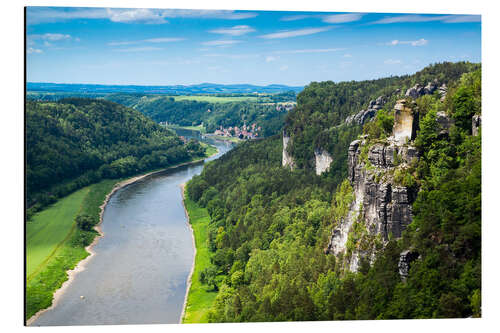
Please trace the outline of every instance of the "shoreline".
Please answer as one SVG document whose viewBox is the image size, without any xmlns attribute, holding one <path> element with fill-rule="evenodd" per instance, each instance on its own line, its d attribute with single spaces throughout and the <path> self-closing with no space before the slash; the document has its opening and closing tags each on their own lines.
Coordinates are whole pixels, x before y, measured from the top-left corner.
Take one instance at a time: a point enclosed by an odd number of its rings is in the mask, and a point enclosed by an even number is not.
<svg viewBox="0 0 500 333">
<path fill-rule="evenodd" d="M 186 183 L 184 183 L 179 185 L 180 189 L 181 189 L 182 203 L 186 217 L 186 223 L 191 233 L 192 242 L 194 251 L 193 254 L 193 260 L 190 272 L 187 279 L 186 287 L 186 291 L 183 304 L 182 310 L 179 321 L 179 324 L 182 324 L 186 309 L 189 291 L 192 283 L 192 277 L 194 272 L 196 257 L 197 248 L 196 247 L 194 231 L 190 222 L 189 214 L 187 210 L 184 202 L 185 198 L 185 189 Z"/>
<path fill-rule="evenodd" d="M 35 320 L 39 318 L 43 313 L 56 307 L 61 297 L 79 272 L 84 271 L 86 267 L 86 265 L 95 254 L 92 248 L 96 245 L 100 238 L 105 237 L 101 227 L 104 211 L 112 195 L 119 190 L 138 181 L 142 180 L 155 174 L 163 172 L 170 169 L 174 169 L 183 166 L 198 163 L 217 154 L 219 151 L 218 149 L 214 154 L 196 160 L 185 162 L 159 170 L 153 171 L 121 181 L 115 184 L 110 192 L 106 196 L 103 202 L 99 207 L 100 208 L 99 223 L 92 228 L 99 233 L 94 238 L 91 244 L 90 244 L 84 248 L 89 254 L 86 258 L 76 263 L 76 266 L 72 269 L 66 271 L 68 278 L 61 286 L 61 287 L 54 291 L 51 305 L 47 308 L 40 310 L 27 320 L 25 326 L 31 326 Z M 194 243 L 194 236 L 192 233 L 193 241 Z M 193 261 L 193 269 L 194 267 L 194 259 Z"/>
</svg>

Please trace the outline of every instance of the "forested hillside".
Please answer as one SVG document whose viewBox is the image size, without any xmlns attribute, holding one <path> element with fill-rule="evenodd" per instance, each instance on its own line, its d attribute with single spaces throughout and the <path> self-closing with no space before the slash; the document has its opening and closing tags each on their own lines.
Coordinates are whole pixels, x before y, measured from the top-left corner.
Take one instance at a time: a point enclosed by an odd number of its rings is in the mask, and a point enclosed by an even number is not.
<svg viewBox="0 0 500 333">
<path fill-rule="evenodd" d="M 182 126 L 196 126 L 203 123 L 205 130 L 211 133 L 221 126 L 225 128 L 230 127 L 254 124 L 262 129 L 258 136 L 264 137 L 276 134 L 282 129 L 287 110 L 277 110 L 274 102 L 291 101 L 295 100 L 295 94 L 291 92 L 267 96 L 268 103 L 259 103 L 245 100 L 239 101 L 230 101 L 222 103 L 216 103 L 200 100 L 177 100 L 173 97 L 167 96 L 132 94 L 110 94 L 104 98 L 133 108 L 139 111 L 158 122 L 166 122 Z M 236 96 L 230 95 L 229 100 Z"/>
<path fill-rule="evenodd" d="M 211 218 L 208 235 L 212 266 L 196 277 L 213 289 L 217 296 L 208 318 L 213 322 L 381 319 L 402 318 L 440 318 L 481 316 L 481 130 L 472 126 L 473 120 L 481 115 L 481 65 L 465 63 L 444 63 L 431 66 L 414 75 L 371 81 L 335 83 L 311 83 L 298 97 L 298 108 L 288 115 L 286 130 L 292 141 L 290 153 L 297 163 L 293 170 L 282 166 L 282 136 L 242 144 L 221 158 L 207 165 L 200 176 L 195 176 L 187 187 L 188 197 L 207 209 Z M 369 236 L 361 212 L 349 232 L 347 251 L 337 256 L 326 250 L 332 231 L 348 215 L 355 197 L 352 180 L 346 179 L 349 144 L 362 133 L 367 147 L 359 158 L 366 170 L 375 170 L 367 158 L 368 148 L 387 139 L 393 129 L 395 100 L 416 83 L 424 84 L 435 79 L 449 87 L 445 98 L 437 93 L 417 96 L 414 100 L 420 125 L 413 143 L 418 151 L 419 160 L 409 165 L 396 161 L 405 167 L 389 177 L 403 186 L 417 189 L 412 209 L 413 221 L 399 238 L 391 236 L 386 240 Z M 388 96 L 389 102 L 362 126 L 357 124 L 344 124 L 347 117 L 359 111 L 380 95 Z M 343 256 L 372 244 L 377 251 L 373 260 L 361 259 L 357 270 L 352 271 L 345 266 Z M 329 171 L 318 177 L 314 172 L 314 151 L 319 146 L 327 148 L 334 158 Z M 408 249 L 416 254 L 406 275 L 401 275 L 401 254 Z M 446 116 L 448 126 L 444 132 L 437 113 Z"/>
<path fill-rule="evenodd" d="M 449 85 L 459 79 L 462 74 L 480 67 L 476 64 L 465 62 L 453 63 L 445 62 L 429 66 L 413 75 L 396 76 L 374 80 L 360 81 L 352 81 L 335 83 L 331 81 L 310 83 L 297 97 L 298 107 L 290 113 L 286 120 L 285 131 L 292 139 L 292 143 L 288 149 L 293 156 L 297 167 L 314 168 L 314 148 L 322 147 L 336 156 L 344 156 L 349 144 L 359 133 L 343 126 L 347 117 L 367 108 L 370 101 L 375 100 L 381 95 L 386 101 L 382 108 L 386 111 L 391 111 L 397 99 L 404 95 L 406 90 L 416 84 L 424 85 L 435 80 L 441 84 Z M 346 159 L 333 161 L 339 166 L 346 165 Z"/>
<path fill-rule="evenodd" d="M 28 216 L 41 207 L 79 188 L 105 178 L 117 178 L 132 175 L 141 171 L 164 167 L 188 160 L 197 156 L 204 156 L 204 148 L 194 141 L 185 144 L 173 133 L 163 128 L 137 111 L 109 101 L 89 99 L 70 98 L 54 102 L 42 102 L 26 101 L 26 181 Z"/>
</svg>

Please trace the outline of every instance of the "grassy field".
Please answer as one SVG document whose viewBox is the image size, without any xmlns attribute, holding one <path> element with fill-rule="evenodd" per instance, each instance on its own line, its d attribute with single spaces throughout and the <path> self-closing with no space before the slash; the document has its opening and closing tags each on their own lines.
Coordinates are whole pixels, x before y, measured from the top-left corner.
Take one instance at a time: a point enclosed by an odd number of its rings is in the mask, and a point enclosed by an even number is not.
<svg viewBox="0 0 500 333">
<path fill-rule="evenodd" d="M 239 142 L 243 141 L 243 140 L 236 137 L 229 137 L 217 135 L 211 135 L 210 137 L 217 139 L 217 140 L 228 141 L 235 143 L 239 143 Z"/>
<path fill-rule="evenodd" d="M 167 128 L 176 129 L 182 129 L 196 131 L 200 132 L 201 134 L 205 134 L 206 132 L 205 128 L 201 124 L 196 126 L 181 126 L 173 124 L 169 124 L 168 126 L 167 124 Z"/>
<path fill-rule="evenodd" d="M 97 234 L 95 231 L 87 232 L 82 231 L 76 227 L 75 218 L 79 213 L 91 215 L 98 218 L 100 212 L 100 208 L 107 194 L 119 180 L 105 180 L 79 190 L 60 200 L 50 207 L 36 214 L 26 226 L 26 250 L 27 270 L 26 293 L 26 320 L 40 310 L 48 307 L 52 304 L 53 294 L 68 278 L 66 271 L 74 268 L 78 262 L 90 255 L 85 249 L 86 245 L 90 244 Z"/>
<path fill-rule="evenodd" d="M 217 147 L 201 142 L 201 145 L 205 147 L 206 147 L 206 153 L 205 153 L 207 157 L 209 157 L 217 153 L 218 151 Z"/>
<path fill-rule="evenodd" d="M 33 274 L 42 269 L 47 260 L 57 252 L 57 248 L 67 239 L 69 234 L 73 232 L 74 221 L 81 208 L 84 199 L 89 191 L 89 186 L 77 191 L 66 197 L 60 200 L 50 207 L 33 216 L 32 220 L 27 223 L 26 228 L 26 253 L 27 275 L 29 281 Z"/>
<path fill-rule="evenodd" d="M 223 97 L 207 95 L 184 95 L 180 96 L 171 96 L 177 101 L 187 100 L 200 101 L 212 103 L 217 103 L 238 102 L 246 101 L 249 102 L 258 102 L 260 98 L 251 96 L 233 96 Z"/>
<path fill-rule="evenodd" d="M 184 204 L 188 212 L 189 220 L 194 232 L 196 249 L 195 264 L 187 300 L 185 312 L 182 323 L 201 323 L 208 322 L 207 314 L 216 297 L 217 292 L 212 291 L 212 288 L 201 284 L 199 277 L 201 271 L 210 266 L 210 261 L 209 250 L 207 244 L 207 229 L 210 219 L 206 208 L 200 207 L 186 196 L 184 200 Z"/>
</svg>

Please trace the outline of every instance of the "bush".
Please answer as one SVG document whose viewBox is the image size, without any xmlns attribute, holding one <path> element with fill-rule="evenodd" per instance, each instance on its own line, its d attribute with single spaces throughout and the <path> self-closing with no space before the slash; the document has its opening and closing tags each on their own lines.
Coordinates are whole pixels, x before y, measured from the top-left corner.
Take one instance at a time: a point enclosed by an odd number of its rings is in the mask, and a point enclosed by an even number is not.
<svg viewBox="0 0 500 333">
<path fill-rule="evenodd" d="M 96 223 L 92 217 L 90 215 L 82 214 L 83 215 L 78 215 L 76 218 L 76 222 L 79 229 L 86 231 L 90 231 Z"/>
</svg>

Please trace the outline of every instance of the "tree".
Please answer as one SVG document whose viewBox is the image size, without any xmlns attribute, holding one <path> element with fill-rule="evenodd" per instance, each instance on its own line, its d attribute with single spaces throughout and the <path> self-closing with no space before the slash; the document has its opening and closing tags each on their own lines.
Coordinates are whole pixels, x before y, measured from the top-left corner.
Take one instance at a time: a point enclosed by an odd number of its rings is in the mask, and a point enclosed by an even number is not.
<svg viewBox="0 0 500 333">
<path fill-rule="evenodd" d="M 78 215 L 76 218 L 76 222 L 78 227 L 82 230 L 86 231 L 90 231 L 95 224 L 95 222 L 93 218 L 89 215 L 84 214 L 82 215 Z"/>
</svg>

